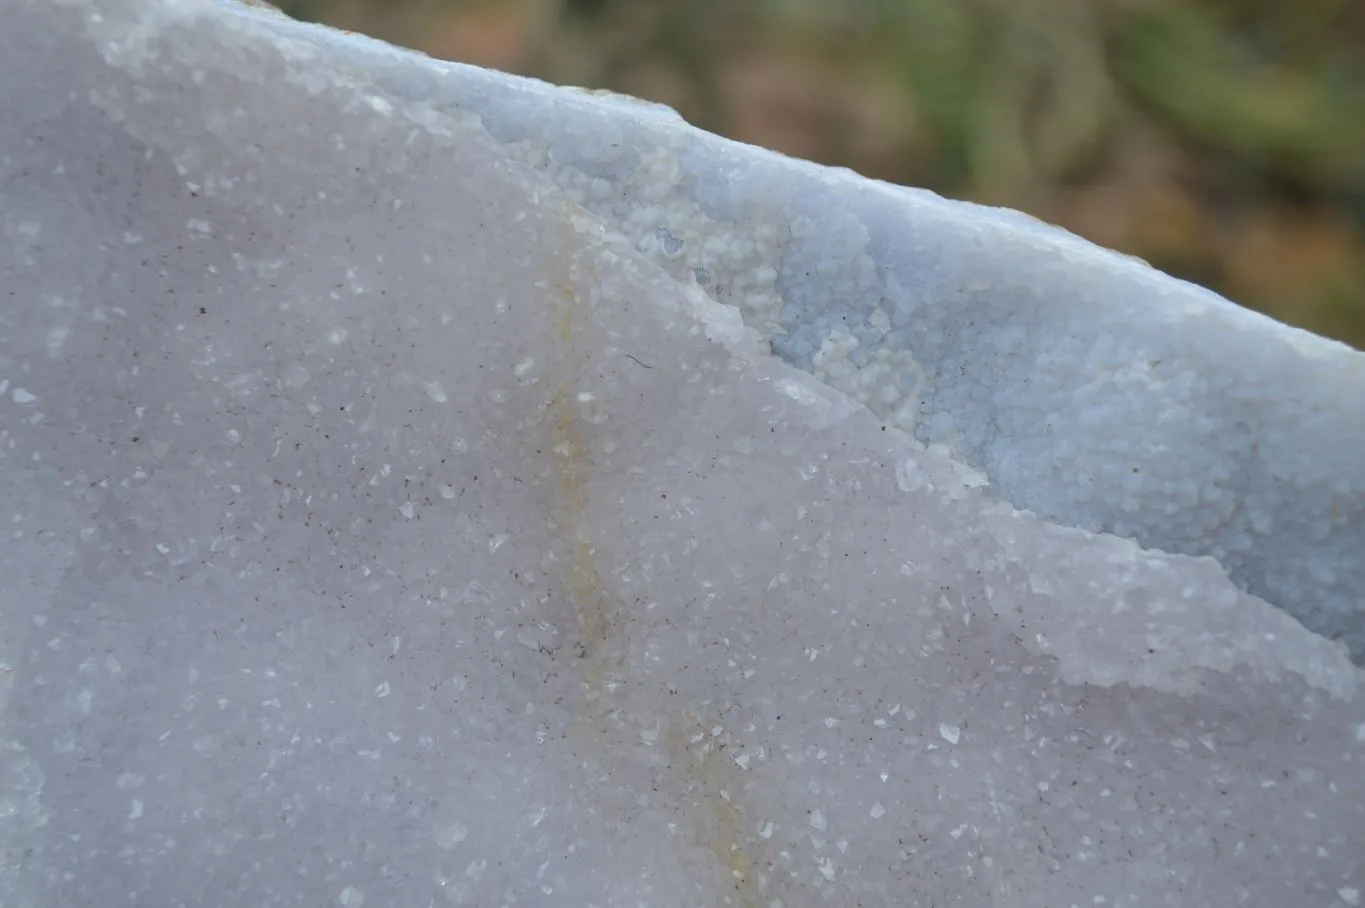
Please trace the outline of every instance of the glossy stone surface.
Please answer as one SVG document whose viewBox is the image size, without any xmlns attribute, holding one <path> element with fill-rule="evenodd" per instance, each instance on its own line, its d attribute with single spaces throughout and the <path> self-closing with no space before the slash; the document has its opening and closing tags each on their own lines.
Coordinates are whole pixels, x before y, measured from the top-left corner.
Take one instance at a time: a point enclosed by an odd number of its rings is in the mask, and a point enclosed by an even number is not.
<svg viewBox="0 0 1365 908">
<path fill-rule="evenodd" d="M 9 517 L 0 562 L 0 904 L 47 905 L 1086 905 L 1358 905 L 1365 888 L 1365 720 L 1359 667 L 1292 616 L 1347 641 L 1361 641 L 1363 359 L 1017 216 L 860 181 L 693 132 L 664 109 L 430 61 L 252 9 L 200 0 L 19 1 L 0 32 L 0 75 L 29 89 L 0 98 L 0 501 Z"/>
</svg>

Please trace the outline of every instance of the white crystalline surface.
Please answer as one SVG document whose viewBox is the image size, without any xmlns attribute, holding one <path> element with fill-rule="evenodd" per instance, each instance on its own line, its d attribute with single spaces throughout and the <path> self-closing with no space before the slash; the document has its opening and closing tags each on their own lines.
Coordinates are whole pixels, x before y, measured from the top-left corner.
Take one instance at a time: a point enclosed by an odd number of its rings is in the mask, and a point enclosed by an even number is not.
<svg viewBox="0 0 1365 908">
<path fill-rule="evenodd" d="M 0 451 L 0 905 L 53 905 L 892 906 L 1355 905 L 1365 887 L 1365 719 L 1360 670 L 1320 631 L 1360 643 L 1365 372 L 1359 354 L 1274 324 L 1018 216 L 859 181 L 700 135 L 662 109 L 433 62 L 255 10 L 200 0 L 10 1 L 0 37 Z"/>
</svg>

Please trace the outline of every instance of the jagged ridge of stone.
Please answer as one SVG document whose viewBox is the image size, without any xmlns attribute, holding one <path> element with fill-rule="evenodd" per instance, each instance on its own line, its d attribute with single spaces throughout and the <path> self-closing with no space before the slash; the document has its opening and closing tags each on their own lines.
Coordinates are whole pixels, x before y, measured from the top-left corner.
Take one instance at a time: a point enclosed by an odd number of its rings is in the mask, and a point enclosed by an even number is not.
<svg viewBox="0 0 1365 908">
<path fill-rule="evenodd" d="M 1217 557 L 1240 587 L 1271 601 L 1365 660 L 1365 417 L 1365 354 L 1283 325 L 1016 212 L 961 203 L 789 159 L 698 131 L 659 107 L 451 64 L 413 65 L 411 56 L 375 42 L 278 21 L 270 30 L 340 55 L 376 93 L 437 115 L 475 116 L 510 157 L 529 163 L 678 279 L 735 308 L 776 354 L 853 397 L 924 443 L 942 446 L 989 477 L 993 495 L 1057 523 L 1133 538 L 1148 549 Z"/>
</svg>

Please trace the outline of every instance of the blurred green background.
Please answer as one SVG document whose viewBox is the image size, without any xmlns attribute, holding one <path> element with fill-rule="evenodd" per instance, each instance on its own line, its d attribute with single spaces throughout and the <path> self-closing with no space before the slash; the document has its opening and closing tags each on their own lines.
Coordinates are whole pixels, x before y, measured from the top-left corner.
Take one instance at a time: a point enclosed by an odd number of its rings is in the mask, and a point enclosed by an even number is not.
<svg viewBox="0 0 1365 908">
<path fill-rule="evenodd" d="M 893 182 L 928 187 L 945 195 L 1019 208 L 1287 321 L 1365 349 L 1365 0 L 282 0 L 283 12 L 414 47 L 434 56 L 662 101 L 701 128 Z"/>
</svg>

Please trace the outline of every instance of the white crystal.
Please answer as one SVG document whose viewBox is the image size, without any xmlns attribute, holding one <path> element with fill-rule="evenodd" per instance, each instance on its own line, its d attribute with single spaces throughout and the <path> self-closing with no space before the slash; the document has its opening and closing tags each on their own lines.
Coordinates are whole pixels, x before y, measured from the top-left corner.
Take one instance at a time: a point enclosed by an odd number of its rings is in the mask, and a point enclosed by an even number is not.
<svg viewBox="0 0 1365 908">
<path fill-rule="evenodd" d="M 443 905 L 1353 904 L 1365 886 L 1365 714 L 1358 670 L 1324 633 L 1365 644 L 1365 372 L 1360 354 L 1276 324 L 1021 216 L 880 185 L 713 138 L 656 106 L 444 64 L 221 0 L 17 0 L 1 27 L 0 278 L 10 300 L 0 346 L 0 503 L 9 532 L 0 551 L 0 845 L 0 905 L 195 903 L 229 883 L 238 904 Z"/>
<path fill-rule="evenodd" d="M 437 844 L 444 850 L 453 850 L 468 837 L 469 831 L 467 827 L 459 823 L 454 823 L 437 833 Z"/>
<path fill-rule="evenodd" d="M 436 403 L 443 403 L 447 402 L 448 398 L 446 393 L 439 381 L 430 381 L 425 383 L 426 392 Z"/>
</svg>

